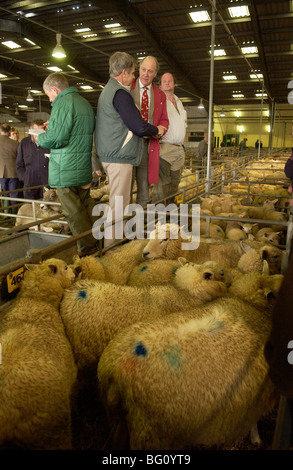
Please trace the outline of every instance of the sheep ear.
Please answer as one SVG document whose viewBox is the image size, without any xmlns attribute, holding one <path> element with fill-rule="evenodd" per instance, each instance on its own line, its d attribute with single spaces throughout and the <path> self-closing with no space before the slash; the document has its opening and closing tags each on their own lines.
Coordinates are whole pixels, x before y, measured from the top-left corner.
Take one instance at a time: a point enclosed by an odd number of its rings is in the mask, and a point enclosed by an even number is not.
<svg viewBox="0 0 293 470">
<path fill-rule="evenodd" d="M 181 257 L 179 257 L 178 260 L 182 267 L 183 266 L 187 263 L 187 260 L 185 258 Z"/>
<path fill-rule="evenodd" d="M 56 274 L 57 270 L 57 266 L 53 264 L 52 264 L 48 265 L 48 266 L 50 270 L 53 274 Z"/>
<path fill-rule="evenodd" d="M 77 254 L 73 256 L 73 263 L 80 260 L 80 258 Z"/>
<path fill-rule="evenodd" d="M 39 267 L 39 264 L 26 264 L 24 265 L 25 269 L 26 269 L 30 271 L 32 271 L 38 268 L 36 267 Z"/>
<path fill-rule="evenodd" d="M 269 265 L 267 261 L 268 260 L 263 260 L 263 265 L 262 274 L 266 274 L 269 275 L 270 273 Z"/>
<path fill-rule="evenodd" d="M 44 187 L 44 192 L 48 191 L 50 189 L 48 187 Z"/>
<path fill-rule="evenodd" d="M 240 245 L 244 252 L 246 253 L 251 250 L 251 246 L 249 245 L 244 241 L 240 241 Z"/>
</svg>

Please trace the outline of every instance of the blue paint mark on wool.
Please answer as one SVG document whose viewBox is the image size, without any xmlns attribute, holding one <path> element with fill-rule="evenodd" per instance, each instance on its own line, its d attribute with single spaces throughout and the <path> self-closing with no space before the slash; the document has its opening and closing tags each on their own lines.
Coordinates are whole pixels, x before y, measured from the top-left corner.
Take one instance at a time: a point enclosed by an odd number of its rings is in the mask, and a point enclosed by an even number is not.
<svg viewBox="0 0 293 470">
<path fill-rule="evenodd" d="M 140 270 L 141 272 L 145 271 L 148 267 L 149 266 L 143 266 Z"/>
<path fill-rule="evenodd" d="M 146 356 L 147 354 L 147 350 L 144 345 L 140 342 L 138 343 L 136 343 L 135 350 L 135 355 L 140 356 Z"/>
<path fill-rule="evenodd" d="M 169 351 L 165 352 L 163 352 L 163 356 L 166 361 L 172 368 L 177 369 L 180 367 L 181 363 L 181 359 L 180 354 L 177 348 L 178 347 L 171 347 Z"/>
<path fill-rule="evenodd" d="M 78 297 L 85 298 L 87 297 L 87 292 L 85 291 L 79 291 L 78 293 Z"/>
</svg>

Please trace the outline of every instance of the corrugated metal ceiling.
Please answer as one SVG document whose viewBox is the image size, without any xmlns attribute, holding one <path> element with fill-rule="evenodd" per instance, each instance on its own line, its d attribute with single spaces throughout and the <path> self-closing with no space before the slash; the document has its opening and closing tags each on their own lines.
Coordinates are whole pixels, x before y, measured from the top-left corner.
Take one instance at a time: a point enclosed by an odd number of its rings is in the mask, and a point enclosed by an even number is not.
<svg viewBox="0 0 293 470">
<path fill-rule="evenodd" d="M 209 96 L 211 21 L 193 24 L 189 12 L 207 10 L 211 18 L 213 5 L 216 5 L 215 49 L 225 49 L 225 57 L 214 57 L 214 78 L 213 101 L 215 105 L 252 104 L 259 102 L 260 98 L 255 96 L 256 92 L 262 89 L 262 79 L 250 79 L 251 71 L 264 77 L 265 102 L 273 101 L 284 104 L 288 102 L 288 83 L 292 79 L 293 23 L 292 1 L 286 0 L 271 1 L 261 0 L 250 1 L 201 0 L 200 5 L 191 5 L 189 0 L 132 0 L 56 1 L 46 0 L 39 2 L 2 0 L 0 8 L 0 73 L 8 76 L 1 79 L 2 89 L 1 113 L 12 113 L 14 108 L 20 104 L 27 104 L 25 100 L 28 88 L 42 90 L 42 82 L 49 72 L 47 66 L 58 65 L 69 77 L 70 83 L 77 86 L 95 109 L 102 86 L 108 79 L 108 58 L 116 50 L 124 50 L 138 58 L 142 55 L 156 55 L 160 64 L 160 71 L 157 78 L 166 71 L 173 72 L 177 79 L 176 93 L 189 105 L 197 105 L 200 97 L 208 102 Z M 56 44 L 56 32 L 62 33 L 62 44 L 67 53 L 66 59 L 53 59 L 50 54 Z M 241 18 L 230 18 L 228 6 L 248 5 L 250 16 Z M 30 107 L 50 111 L 50 106 L 47 97 L 42 94 Z M 243 46 L 257 46 L 257 52 L 244 56 L 239 48 Z M 5 40 L 13 40 L 22 47 L 11 50 L 1 43 Z M 223 80 L 223 74 L 234 74 L 237 78 L 233 81 Z M 105 25 L 113 22 L 121 23 L 117 28 L 106 29 Z M 92 86 L 92 90 L 85 92 L 80 87 L 81 83 Z M 88 32 L 76 33 L 75 30 L 84 27 L 91 28 Z M 243 98 L 233 98 L 233 92 L 244 94 Z M 35 45 L 27 42 L 25 38 L 30 39 Z M 95 36 L 82 37 L 86 34 Z"/>
</svg>

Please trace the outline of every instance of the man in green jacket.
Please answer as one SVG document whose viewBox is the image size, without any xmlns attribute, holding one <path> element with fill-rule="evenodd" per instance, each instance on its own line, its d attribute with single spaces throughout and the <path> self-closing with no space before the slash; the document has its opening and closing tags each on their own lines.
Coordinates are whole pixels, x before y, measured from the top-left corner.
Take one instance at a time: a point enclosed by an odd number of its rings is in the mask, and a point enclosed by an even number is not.
<svg viewBox="0 0 293 470">
<path fill-rule="evenodd" d="M 43 89 L 52 104 L 52 110 L 46 132 L 38 136 L 38 144 L 42 147 L 51 149 L 49 164 L 49 186 L 57 189 L 57 193 L 65 216 L 74 237 L 92 229 L 95 220 L 92 216 L 92 210 L 95 204 L 90 195 L 90 185 L 92 178 L 92 170 L 91 157 L 93 142 L 93 133 L 95 125 L 95 117 L 94 112 L 87 100 L 80 96 L 76 87 L 70 87 L 66 77 L 60 73 L 52 73 L 44 80 Z M 77 241 L 79 255 L 87 255 L 97 251 L 96 241 L 91 234 Z"/>
</svg>

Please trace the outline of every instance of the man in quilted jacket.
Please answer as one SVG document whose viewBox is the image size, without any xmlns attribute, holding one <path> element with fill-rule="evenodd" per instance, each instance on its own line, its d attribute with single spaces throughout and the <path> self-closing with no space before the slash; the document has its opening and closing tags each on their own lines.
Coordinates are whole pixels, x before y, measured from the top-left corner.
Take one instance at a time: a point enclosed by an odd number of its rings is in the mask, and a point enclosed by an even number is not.
<svg viewBox="0 0 293 470">
<path fill-rule="evenodd" d="M 94 112 L 87 100 L 80 96 L 77 89 L 69 84 L 65 75 L 58 73 L 52 73 L 45 80 L 43 84 L 44 91 L 52 104 L 52 110 L 48 124 L 48 130 L 38 136 L 38 144 L 42 147 L 50 149 L 49 170 L 49 185 L 56 189 L 65 217 L 74 236 L 91 230 L 94 222 L 92 211 L 95 203 L 90 194 L 90 185 L 92 178 L 92 167 L 91 158 L 93 142 L 93 133 L 95 125 L 95 117 Z M 84 256 L 97 251 L 95 238 L 91 234 L 78 240 L 77 245 L 79 255 Z"/>
</svg>

